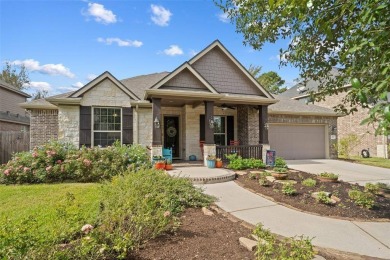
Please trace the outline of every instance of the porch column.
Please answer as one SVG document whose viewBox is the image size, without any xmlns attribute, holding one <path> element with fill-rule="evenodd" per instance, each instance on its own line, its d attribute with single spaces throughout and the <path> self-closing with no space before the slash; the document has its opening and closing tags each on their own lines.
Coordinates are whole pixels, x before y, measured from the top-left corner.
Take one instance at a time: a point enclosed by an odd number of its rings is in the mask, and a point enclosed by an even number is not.
<svg viewBox="0 0 390 260">
<path fill-rule="evenodd" d="M 260 105 L 259 107 L 258 105 L 259 111 L 259 142 L 262 146 L 262 159 L 265 164 L 266 162 L 266 151 L 270 149 L 270 147 L 268 137 L 268 106 L 266 105 Z"/>
<path fill-rule="evenodd" d="M 214 128 L 211 128 L 210 125 L 210 120 L 214 120 L 214 102 L 212 101 L 205 101 L 205 123 L 205 144 L 214 144 Z"/>
<path fill-rule="evenodd" d="M 161 129 L 162 125 L 161 120 L 161 98 L 152 98 L 152 130 L 153 128 L 152 135 L 152 145 L 155 146 L 161 146 L 162 144 Z"/>
</svg>

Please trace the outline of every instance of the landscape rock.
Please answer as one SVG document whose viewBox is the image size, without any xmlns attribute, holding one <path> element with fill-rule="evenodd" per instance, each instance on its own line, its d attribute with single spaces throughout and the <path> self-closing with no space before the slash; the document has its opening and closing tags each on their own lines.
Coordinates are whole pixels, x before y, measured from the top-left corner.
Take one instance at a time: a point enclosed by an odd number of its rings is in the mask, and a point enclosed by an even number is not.
<svg viewBox="0 0 390 260">
<path fill-rule="evenodd" d="M 333 195 L 331 196 L 331 200 L 332 200 L 338 203 L 342 200 L 341 199 Z"/>
<path fill-rule="evenodd" d="M 312 195 L 311 196 L 316 199 L 318 199 L 318 196 L 319 192 L 314 192 L 310 194 Z M 329 192 L 325 192 L 329 198 L 331 197 L 331 193 Z"/>
<path fill-rule="evenodd" d="M 256 171 L 250 171 L 250 173 L 256 174 L 260 174 L 264 172 L 262 171 L 258 171 L 254 170 Z"/>
<path fill-rule="evenodd" d="M 297 181 L 293 180 L 275 180 L 276 183 L 286 184 L 285 183 L 297 184 Z"/>
<path fill-rule="evenodd" d="M 240 245 L 244 246 L 244 247 L 250 251 L 254 251 L 257 245 L 257 241 L 252 240 L 244 237 L 240 237 L 239 240 Z"/>
<path fill-rule="evenodd" d="M 252 239 L 253 237 L 257 242 L 261 241 L 259 242 L 263 245 L 267 244 L 269 243 L 265 240 L 263 239 L 261 239 L 255 235 L 253 234 L 251 234 Z"/>
<path fill-rule="evenodd" d="M 248 173 L 245 171 L 238 171 L 234 172 L 238 175 L 242 175 L 240 176 L 245 175 Z"/>
<path fill-rule="evenodd" d="M 270 183 L 271 181 L 271 183 L 275 181 L 275 178 L 271 176 L 266 176 L 266 178 Z"/>
<path fill-rule="evenodd" d="M 327 260 L 325 258 L 319 255 L 315 255 L 313 259 L 314 260 Z"/>
<path fill-rule="evenodd" d="M 211 216 L 215 214 L 210 210 L 205 207 L 202 207 L 202 211 L 204 215 Z"/>
</svg>

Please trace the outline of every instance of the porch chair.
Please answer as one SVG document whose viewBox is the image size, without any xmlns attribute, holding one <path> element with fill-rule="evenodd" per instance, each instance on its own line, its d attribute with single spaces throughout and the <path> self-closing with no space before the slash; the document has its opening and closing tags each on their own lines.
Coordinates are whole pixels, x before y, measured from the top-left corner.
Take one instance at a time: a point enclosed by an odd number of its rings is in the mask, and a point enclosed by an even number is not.
<svg viewBox="0 0 390 260">
<path fill-rule="evenodd" d="M 168 160 L 172 161 L 173 157 L 172 156 L 172 148 L 163 148 L 162 151 L 162 156 L 167 160 Z"/>
<path fill-rule="evenodd" d="M 230 146 L 239 146 L 240 144 L 239 140 L 230 140 Z M 231 147 L 230 152 L 231 154 L 235 154 L 240 155 L 239 153 L 239 149 L 237 148 L 235 148 Z"/>
</svg>

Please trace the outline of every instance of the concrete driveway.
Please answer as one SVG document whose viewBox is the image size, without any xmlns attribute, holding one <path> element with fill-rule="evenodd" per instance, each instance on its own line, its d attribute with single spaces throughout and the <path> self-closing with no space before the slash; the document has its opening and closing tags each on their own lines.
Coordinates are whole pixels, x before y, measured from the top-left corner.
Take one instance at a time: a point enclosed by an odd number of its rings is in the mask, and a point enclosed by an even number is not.
<svg viewBox="0 0 390 260">
<path fill-rule="evenodd" d="M 312 159 L 310 160 L 286 160 L 288 167 L 294 169 L 311 173 L 318 174 L 325 171 L 328 172 L 332 172 L 340 175 L 339 179 L 347 182 L 354 183 L 358 183 L 359 185 L 363 185 L 368 182 L 374 183 L 378 182 L 382 182 L 390 184 L 390 169 L 383 168 L 359 164 L 342 161 L 338 160 L 322 159 Z"/>
</svg>

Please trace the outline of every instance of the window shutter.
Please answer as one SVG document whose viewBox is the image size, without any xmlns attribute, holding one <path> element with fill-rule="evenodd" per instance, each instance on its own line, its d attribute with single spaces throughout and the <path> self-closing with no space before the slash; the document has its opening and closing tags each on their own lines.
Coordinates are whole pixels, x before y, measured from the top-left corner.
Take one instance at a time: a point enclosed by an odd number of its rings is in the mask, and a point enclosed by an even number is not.
<svg viewBox="0 0 390 260">
<path fill-rule="evenodd" d="M 235 140 L 234 137 L 234 116 L 227 116 L 227 144 L 229 145 L 231 140 Z"/>
<path fill-rule="evenodd" d="M 205 141 L 205 115 L 200 115 L 200 141 Z"/>
<path fill-rule="evenodd" d="M 133 144 L 133 108 L 130 108 L 126 107 L 122 109 L 122 143 L 125 144 Z"/>
<path fill-rule="evenodd" d="M 80 147 L 84 145 L 87 147 L 91 147 L 91 109 L 92 111 L 91 106 L 80 106 Z"/>
</svg>

